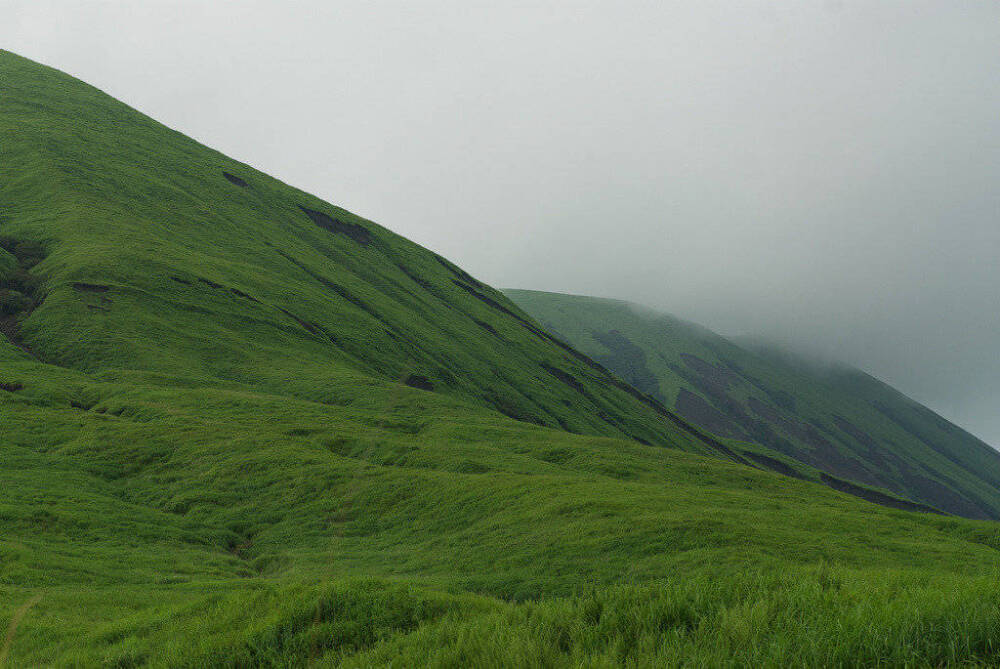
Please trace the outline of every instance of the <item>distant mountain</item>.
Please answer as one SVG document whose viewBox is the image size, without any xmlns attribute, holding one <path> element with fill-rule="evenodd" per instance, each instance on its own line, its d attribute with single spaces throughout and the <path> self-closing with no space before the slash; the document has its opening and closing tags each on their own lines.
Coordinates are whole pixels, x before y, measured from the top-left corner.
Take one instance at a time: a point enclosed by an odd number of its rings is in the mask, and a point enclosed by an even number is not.
<svg viewBox="0 0 1000 669">
<path fill-rule="evenodd" d="M 511 289 L 505 293 L 544 326 L 688 420 L 721 437 L 757 443 L 836 476 L 884 489 L 956 514 L 978 518 L 1000 517 L 1000 453 L 970 434 L 871 376 L 853 369 L 819 367 L 782 350 L 755 345 L 741 346 L 704 328 L 667 315 L 621 301 Z"/>
</svg>

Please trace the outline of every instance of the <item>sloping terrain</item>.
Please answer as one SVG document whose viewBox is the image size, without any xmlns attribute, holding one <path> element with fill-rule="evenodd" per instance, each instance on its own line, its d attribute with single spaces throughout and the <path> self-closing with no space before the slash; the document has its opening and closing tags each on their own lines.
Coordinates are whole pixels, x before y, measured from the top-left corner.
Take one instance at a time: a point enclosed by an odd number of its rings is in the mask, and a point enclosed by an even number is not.
<svg viewBox="0 0 1000 669">
<path fill-rule="evenodd" d="M 510 291 L 506 294 L 546 327 L 690 421 L 721 437 L 754 442 L 838 477 L 882 488 L 955 514 L 977 518 L 1000 517 L 1000 454 L 983 442 L 886 385 L 861 372 L 848 369 L 822 369 L 773 350 L 746 348 L 693 324 L 621 301 L 529 291 Z"/>
<path fill-rule="evenodd" d="M 0 343 L 0 377 L 13 391 L 0 390 L 2 496 L 0 510 L 0 628 L 8 627 L 25 604 L 31 605 L 12 635 L 11 666 L 373 666 L 611 666 L 626 662 L 665 667 L 687 662 L 718 665 L 824 665 L 854 661 L 924 664 L 965 661 L 987 664 L 998 655 L 995 565 L 1000 548 L 994 523 L 886 509 L 820 485 L 717 459 L 615 439 L 575 435 L 520 422 L 468 403 L 392 383 L 343 375 L 333 387 L 337 405 L 230 387 L 177 387 L 145 373 L 110 380 L 34 361 L 12 346 Z"/>
<path fill-rule="evenodd" d="M 0 58 L 0 124 L 4 129 L 3 160 L 10 172 L 0 185 L 0 267 L 15 276 L 4 291 L 4 331 L 39 360 L 111 378 L 123 370 L 141 370 L 195 383 L 229 382 L 319 401 L 331 401 L 328 385 L 345 371 L 384 378 L 470 400 L 521 420 L 581 433 L 630 438 L 707 453 L 714 448 L 673 424 L 679 420 L 540 328 L 506 298 L 441 257 L 377 225 L 281 183 L 176 133 L 79 81 L 6 52 Z"/>
<path fill-rule="evenodd" d="M 770 450 L 715 440 L 545 331 L 508 299 L 433 253 L 201 146 L 70 77 L 7 53 L 0 53 L 0 161 L 0 305 L 0 666 L 134 667 L 381 666 L 786 666 L 994 664 L 999 659 L 995 564 L 1000 547 L 994 523 L 875 505 L 812 480 L 811 470 Z M 789 477 L 751 466 L 750 452 L 788 467 Z"/>
</svg>

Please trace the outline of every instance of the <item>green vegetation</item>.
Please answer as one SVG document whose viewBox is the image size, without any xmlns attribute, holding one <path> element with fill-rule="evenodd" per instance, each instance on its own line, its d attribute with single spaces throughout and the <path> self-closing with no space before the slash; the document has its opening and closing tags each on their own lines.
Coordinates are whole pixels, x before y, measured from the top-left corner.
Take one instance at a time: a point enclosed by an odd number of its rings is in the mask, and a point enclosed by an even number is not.
<svg viewBox="0 0 1000 669">
<path fill-rule="evenodd" d="M 0 56 L 0 117 L 9 176 L 0 182 L 0 228 L 6 265 L 28 298 L 4 318 L 0 346 L 0 582 L 0 661 L 12 666 L 561 666 L 997 664 L 999 535 L 995 523 L 877 506 L 822 485 L 726 460 L 725 449 L 766 449 L 706 438 L 544 331 L 505 297 L 422 248 L 211 151 L 64 75 L 4 52 Z"/>
<path fill-rule="evenodd" d="M 756 345 L 741 346 L 696 325 L 622 301 L 530 291 L 510 291 L 506 294 L 552 331 L 694 423 L 722 437 L 753 442 L 834 475 L 880 488 L 964 517 L 1000 518 L 1000 455 L 994 449 L 905 396 L 860 371 L 843 368 L 820 368 L 786 353 Z"/>
</svg>

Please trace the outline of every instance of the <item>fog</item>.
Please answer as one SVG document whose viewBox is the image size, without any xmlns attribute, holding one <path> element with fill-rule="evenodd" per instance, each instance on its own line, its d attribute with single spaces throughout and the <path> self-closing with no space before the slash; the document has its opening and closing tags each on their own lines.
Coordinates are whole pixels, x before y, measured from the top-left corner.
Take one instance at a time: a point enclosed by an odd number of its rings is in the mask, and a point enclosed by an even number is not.
<svg viewBox="0 0 1000 669">
<path fill-rule="evenodd" d="M 76 75 L 186 134 L 431 247 L 493 285 L 619 297 L 662 309 L 725 334 L 758 334 L 861 367 L 1000 447 L 1000 4 L 993 2 L 704 2 L 603 3 L 59 2 L 4 0 L 0 4 L 0 46 Z"/>
</svg>

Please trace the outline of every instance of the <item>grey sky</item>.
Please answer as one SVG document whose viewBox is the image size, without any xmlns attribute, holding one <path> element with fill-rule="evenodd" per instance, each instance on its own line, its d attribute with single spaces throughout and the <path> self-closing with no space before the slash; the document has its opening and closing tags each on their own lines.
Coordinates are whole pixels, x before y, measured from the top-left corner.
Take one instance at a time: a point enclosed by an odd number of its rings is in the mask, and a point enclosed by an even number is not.
<svg viewBox="0 0 1000 669">
<path fill-rule="evenodd" d="M 891 2 L 684 2 L 620 3 L 59 2 L 0 0 L 0 45 L 73 74 L 215 148 L 357 212 L 442 253 L 494 285 L 620 297 L 659 307 L 726 333 L 758 333 L 856 364 L 911 394 L 997 446 L 1000 440 L 1000 2 Z"/>
</svg>

